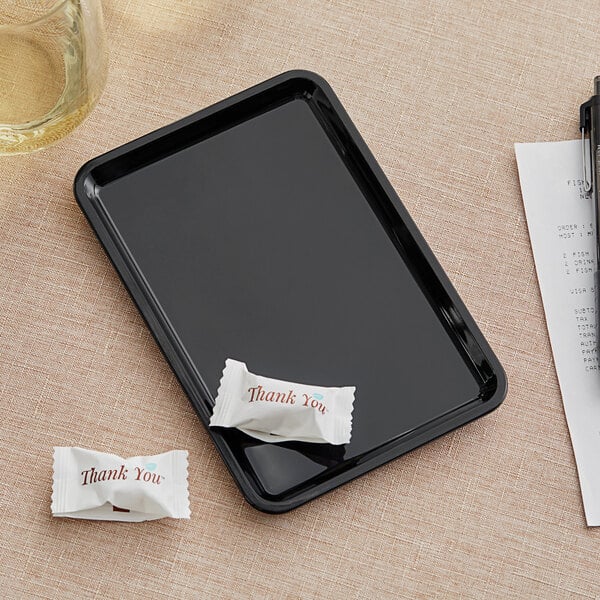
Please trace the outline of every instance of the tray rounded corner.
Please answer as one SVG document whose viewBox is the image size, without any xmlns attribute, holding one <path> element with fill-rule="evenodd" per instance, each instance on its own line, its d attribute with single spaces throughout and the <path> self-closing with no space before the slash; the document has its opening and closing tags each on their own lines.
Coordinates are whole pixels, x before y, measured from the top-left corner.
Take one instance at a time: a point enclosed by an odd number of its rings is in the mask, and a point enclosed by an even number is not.
<svg viewBox="0 0 600 600">
<path fill-rule="evenodd" d="M 97 183 L 93 173 L 94 169 L 100 162 L 100 157 L 96 157 L 83 164 L 78 170 L 73 181 L 73 193 L 76 200 L 81 207 L 85 201 L 93 198 L 96 194 Z"/>
<path fill-rule="evenodd" d="M 316 84 L 320 87 L 325 86 L 330 88 L 329 84 L 325 78 L 319 74 L 311 70 L 307 69 L 298 68 L 289 70 L 281 74 L 280 77 L 290 80 L 298 79 L 301 80 L 306 80 Z"/>
</svg>

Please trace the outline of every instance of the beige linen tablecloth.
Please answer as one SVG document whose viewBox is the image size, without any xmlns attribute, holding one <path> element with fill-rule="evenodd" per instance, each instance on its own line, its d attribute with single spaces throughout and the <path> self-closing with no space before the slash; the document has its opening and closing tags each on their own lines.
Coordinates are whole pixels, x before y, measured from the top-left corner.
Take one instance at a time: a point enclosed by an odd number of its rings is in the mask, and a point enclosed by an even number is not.
<svg viewBox="0 0 600 600">
<path fill-rule="evenodd" d="M 600 531 L 586 528 L 575 466 L 550 349 L 525 222 L 512 142 L 570 139 L 578 136 L 578 105 L 590 95 L 593 76 L 600 73 L 600 15 L 597 2 L 548 0 L 339 0 L 335 1 L 105 0 L 105 14 L 111 53 L 109 83 L 98 107 L 80 129 L 51 149 L 28 157 L 0 158 L 0 595 L 9 598 L 233 598 L 237 599 L 580 598 L 600 597 Z M 74 200 L 71 189 L 74 174 L 85 160 L 290 68 L 314 69 L 331 83 L 507 370 L 511 390 L 499 410 L 286 515 L 261 514 L 245 503 Z M 190 454 L 191 520 L 125 524 L 52 519 L 50 512 L 52 446 L 77 445 L 127 456 L 184 447 Z"/>
</svg>

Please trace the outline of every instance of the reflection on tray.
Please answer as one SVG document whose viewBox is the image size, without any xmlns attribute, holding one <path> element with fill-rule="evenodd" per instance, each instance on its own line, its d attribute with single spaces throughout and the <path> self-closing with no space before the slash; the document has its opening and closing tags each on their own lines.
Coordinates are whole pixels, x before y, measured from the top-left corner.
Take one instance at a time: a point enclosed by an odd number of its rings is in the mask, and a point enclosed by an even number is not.
<svg viewBox="0 0 600 600">
<path fill-rule="evenodd" d="M 214 428 L 227 439 L 229 444 L 233 444 L 241 450 L 252 467 L 247 470 L 247 474 L 256 478 L 266 493 L 275 496 L 289 490 L 290 486 L 297 485 L 298 480 L 306 482 L 331 469 L 343 463 L 347 448 L 345 445 L 318 444 L 305 442 L 296 442 L 268 443 L 255 439 L 236 429 Z"/>
</svg>

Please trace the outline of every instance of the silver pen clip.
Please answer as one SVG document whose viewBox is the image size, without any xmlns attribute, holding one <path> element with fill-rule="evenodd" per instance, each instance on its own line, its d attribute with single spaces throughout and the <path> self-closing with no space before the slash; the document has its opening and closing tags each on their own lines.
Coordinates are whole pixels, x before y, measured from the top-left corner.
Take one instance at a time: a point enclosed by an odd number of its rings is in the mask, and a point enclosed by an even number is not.
<svg viewBox="0 0 600 600">
<path fill-rule="evenodd" d="M 585 128 L 581 128 L 581 143 L 583 172 L 584 188 L 585 192 L 590 192 L 592 188 L 592 183 L 590 175 L 591 171 L 591 147 L 588 143 L 589 152 L 586 153 L 586 147 Z"/>
<path fill-rule="evenodd" d="M 591 171 L 592 167 L 591 160 L 592 162 L 591 140 L 588 135 L 587 153 L 586 150 L 586 133 L 589 133 L 590 129 L 590 102 L 586 102 L 580 106 L 580 120 L 581 142 L 582 163 L 583 171 L 584 190 L 588 194 L 592 189 L 592 175 Z"/>
</svg>

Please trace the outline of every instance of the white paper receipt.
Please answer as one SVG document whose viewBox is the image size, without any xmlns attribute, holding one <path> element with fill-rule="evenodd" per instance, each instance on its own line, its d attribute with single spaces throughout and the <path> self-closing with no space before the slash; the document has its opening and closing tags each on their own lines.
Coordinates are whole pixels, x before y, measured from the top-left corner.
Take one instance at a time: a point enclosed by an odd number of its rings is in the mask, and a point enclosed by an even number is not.
<svg viewBox="0 0 600 600">
<path fill-rule="evenodd" d="M 355 387 L 324 387 L 288 382 L 261 376 L 248 372 L 245 364 L 231 359 L 227 359 L 209 426 L 235 427 L 249 435 L 266 442 L 301 441 L 339 445 L 349 443 L 351 435 Z"/>
<path fill-rule="evenodd" d="M 587 523 L 590 526 L 600 526 L 600 374 L 597 349 L 594 278 L 595 264 L 595 239 L 592 202 L 583 189 L 581 140 L 562 142 L 515 144 L 515 148 L 526 215 L 552 349 L 579 475 Z"/>
</svg>

